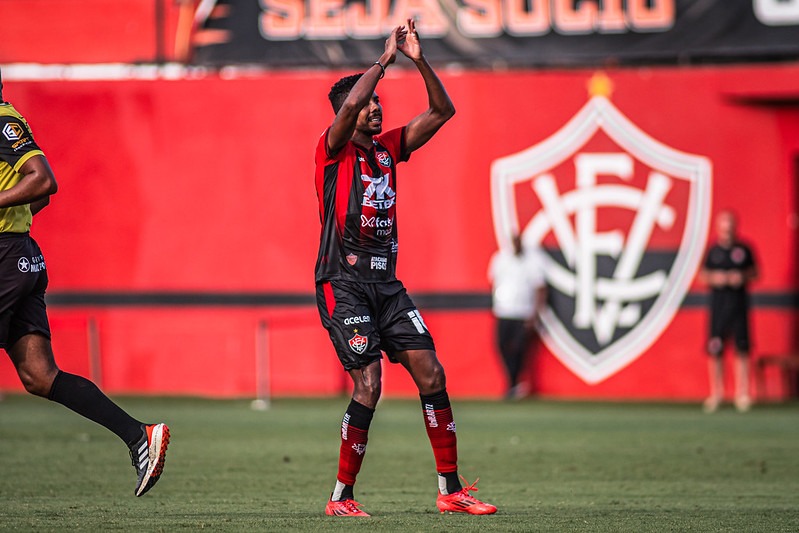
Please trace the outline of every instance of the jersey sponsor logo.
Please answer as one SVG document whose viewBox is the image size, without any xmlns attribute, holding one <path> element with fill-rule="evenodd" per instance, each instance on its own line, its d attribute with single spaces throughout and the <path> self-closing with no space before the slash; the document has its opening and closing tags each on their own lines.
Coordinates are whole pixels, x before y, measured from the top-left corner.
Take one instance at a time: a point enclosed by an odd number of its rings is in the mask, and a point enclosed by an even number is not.
<svg viewBox="0 0 799 533">
<path fill-rule="evenodd" d="M 365 215 L 361 215 L 361 227 L 366 228 L 375 228 L 375 235 L 380 236 L 387 236 L 391 234 L 394 224 L 394 217 L 380 217 L 376 216 L 368 217 Z"/>
<path fill-rule="evenodd" d="M 13 123 L 8 123 L 3 126 L 2 133 L 8 141 L 17 141 L 21 139 L 24 134 L 24 130 L 19 124 Z"/>
<path fill-rule="evenodd" d="M 371 259 L 370 268 L 373 270 L 383 270 L 383 271 L 387 270 L 387 258 L 383 257 L 373 256 Z"/>
<path fill-rule="evenodd" d="M 347 341 L 352 351 L 360 355 L 364 353 L 368 346 L 368 338 L 364 336 L 358 334 L 357 330 L 354 331 L 354 336 Z"/>
<path fill-rule="evenodd" d="M 382 166 L 387 167 L 391 167 L 392 161 L 390 156 L 387 152 L 381 151 L 376 153 L 376 159 Z"/>
<path fill-rule="evenodd" d="M 618 110 L 604 94 L 597 94 L 557 133 L 522 152 L 497 159 L 491 165 L 492 205 L 496 237 L 501 248 L 512 249 L 511 236 L 520 232 L 526 244 L 544 249 L 545 273 L 551 300 L 542 315 L 545 345 L 568 368 L 587 383 L 597 383 L 614 374 L 639 357 L 669 325 L 685 295 L 701 261 L 709 223 L 711 195 L 712 167 L 708 158 L 676 150 L 652 138 Z M 610 81 L 604 78 L 591 86 L 609 88 Z"/>
<path fill-rule="evenodd" d="M 352 266 L 354 266 L 358 260 L 358 256 L 354 254 L 348 254 L 346 257 L 347 262 Z"/>
<path fill-rule="evenodd" d="M 375 209 L 386 210 L 392 207 L 396 202 L 396 194 L 389 185 L 389 180 L 390 174 L 387 173 L 377 177 L 362 174 L 361 178 L 365 186 L 362 203 L 363 206 L 371 207 Z"/>
<path fill-rule="evenodd" d="M 366 323 L 370 323 L 372 318 L 368 315 L 364 315 L 362 316 L 358 316 L 348 317 L 344 319 L 344 325 L 350 325 Z"/>
</svg>

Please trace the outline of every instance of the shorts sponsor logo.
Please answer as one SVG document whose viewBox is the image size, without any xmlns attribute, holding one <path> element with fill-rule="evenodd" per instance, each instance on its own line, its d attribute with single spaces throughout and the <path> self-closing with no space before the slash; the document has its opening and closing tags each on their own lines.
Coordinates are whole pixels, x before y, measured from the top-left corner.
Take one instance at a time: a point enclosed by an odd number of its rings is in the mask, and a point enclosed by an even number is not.
<svg viewBox="0 0 799 533">
<path fill-rule="evenodd" d="M 358 256 L 354 254 L 348 254 L 346 257 L 347 262 L 352 266 L 354 266 L 358 260 Z"/>
<path fill-rule="evenodd" d="M 368 338 L 359 334 L 356 329 L 353 337 L 348 340 L 348 343 L 352 351 L 360 355 L 364 353 L 368 347 Z"/>
<path fill-rule="evenodd" d="M 18 261 L 18 268 L 21 272 L 25 273 L 30 272 L 34 273 L 46 270 L 46 266 L 44 258 L 41 254 L 31 258 L 21 257 Z"/>
<path fill-rule="evenodd" d="M 383 271 L 387 270 L 387 257 L 381 257 L 373 256 L 371 259 L 370 269 L 375 270 L 383 270 Z"/>
<path fill-rule="evenodd" d="M 15 123 L 6 123 L 2 130 L 2 133 L 7 140 L 12 141 L 16 141 L 22 138 L 24 132 L 21 126 Z"/>
<path fill-rule="evenodd" d="M 392 161 L 390 155 L 386 152 L 377 152 L 376 157 L 379 163 L 383 166 L 387 167 L 391 166 Z"/>
<path fill-rule="evenodd" d="M 350 325 L 367 323 L 371 323 L 371 317 L 368 315 L 364 315 L 362 316 L 358 316 L 348 317 L 344 319 L 344 325 Z"/>
<path fill-rule="evenodd" d="M 712 184 L 712 163 L 707 158 L 673 149 L 645 133 L 615 107 L 609 98 L 610 79 L 592 79 L 593 96 L 571 120 L 549 138 L 518 153 L 499 158 L 491 164 L 492 209 L 499 248 L 510 249 L 512 235 L 521 234 L 526 245 L 540 248 L 551 302 L 541 315 L 546 345 L 559 360 L 586 383 L 598 383 L 620 371 L 646 351 L 672 321 L 698 269 L 708 232 Z"/>
</svg>

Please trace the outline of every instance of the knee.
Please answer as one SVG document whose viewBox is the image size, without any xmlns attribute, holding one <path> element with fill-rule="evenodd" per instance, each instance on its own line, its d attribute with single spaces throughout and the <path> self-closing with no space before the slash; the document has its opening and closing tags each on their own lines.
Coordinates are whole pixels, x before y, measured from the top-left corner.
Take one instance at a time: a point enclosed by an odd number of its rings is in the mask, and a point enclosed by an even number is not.
<svg viewBox="0 0 799 533">
<path fill-rule="evenodd" d="M 32 372 L 20 367 L 18 374 L 25 389 L 30 394 L 42 397 L 47 398 L 50 392 L 54 380 L 58 370 L 52 372 L 46 371 Z"/>
<path fill-rule="evenodd" d="M 376 406 L 382 392 L 380 379 L 370 379 L 356 382 L 353 393 L 353 399 L 365 406 L 374 409 Z"/>
<path fill-rule="evenodd" d="M 432 394 L 444 390 L 446 387 L 446 378 L 443 366 L 439 363 L 437 361 L 419 381 L 419 389 L 421 394 Z"/>
</svg>

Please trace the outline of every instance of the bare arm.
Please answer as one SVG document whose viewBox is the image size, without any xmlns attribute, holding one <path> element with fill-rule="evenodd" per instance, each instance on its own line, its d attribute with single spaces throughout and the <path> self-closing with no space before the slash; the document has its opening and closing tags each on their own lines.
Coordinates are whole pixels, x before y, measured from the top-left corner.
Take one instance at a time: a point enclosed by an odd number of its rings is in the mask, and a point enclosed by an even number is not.
<svg viewBox="0 0 799 533">
<path fill-rule="evenodd" d="M 455 113 L 455 108 L 442 83 L 429 64 L 424 56 L 413 19 L 408 19 L 408 26 L 409 30 L 405 40 L 399 43 L 398 48 L 401 52 L 414 62 L 424 81 L 428 97 L 429 108 L 410 121 L 406 129 L 406 149 L 409 153 L 415 151 L 429 141 L 433 136 Z"/>
<path fill-rule="evenodd" d="M 404 26 L 395 27 L 385 42 L 385 50 L 378 60 L 383 68 L 376 64 L 372 65 L 363 75 L 353 87 L 336 116 L 329 130 L 327 140 L 328 153 L 332 155 L 338 152 L 351 138 L 355 129 L 358 116 L 360 112 L 370 101 L 380 78 L 382 78 L 384 68 L 394 62 L 396 58 L 397 44 L 398 40 L 404 40 L 407 30 Z"/>
<path fill-rule="evenodd" d="M 57 184 L 51 168 L 45 157 L 40 154 L 32 157 L 22 165 L 19 172 L 22 176 L 19 182 L 12 187 L 0 193 L 0 208 L 3 208 L 27 204 L 31 204 L 32 211 L 35 204 L 39 210 L 49 203 L 49 196 L 57 192 Z"/>
</svg>

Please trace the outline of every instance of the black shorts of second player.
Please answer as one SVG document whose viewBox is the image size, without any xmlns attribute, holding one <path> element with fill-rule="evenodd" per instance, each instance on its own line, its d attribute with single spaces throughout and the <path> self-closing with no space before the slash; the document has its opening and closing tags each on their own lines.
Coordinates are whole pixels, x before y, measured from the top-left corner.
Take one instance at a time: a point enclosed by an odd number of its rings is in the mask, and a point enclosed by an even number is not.
<svg viewBox="0 0 799 533">
<path fill-rule="evenodd" d="M 317 303 L 322 323 L 327 330 L 340 360 L 345 370 L 362 368 L 381 358 L 383 350 L 388 356 L 390 361 L 396 363 L 394 353 L 409 350 L 435 350 L 434 342 L 418 310 L 408 295 L 402 283 L 398 280 L 376 283 L 368 283 L 334 280 L 317 283 L 316 289 Z"/>
<path fill-rule="evenodd" d="M 723 353 L 725 340 L 731 338 L 733 339 L 736 351 L 740 355 L 748 355 L 750 348 L 750 343 L 748 317 L 748 310 L 744 307 L 740 307 L 736 309 L 730 308 L 717 310 L 711 314 L 710 321 L 710 334 L 707 348 L 708 354 L 714 357 L 720 357 Z"/>
<path fill-rule="evenodd" d="M 0 348 L 9 349 L 20 339 L 27 334 L 36 333 L 50 339 L 50 331 L 44 296 L 48 283 L 48 278 L 44 258 L 37 244 L 28 234 L 0 233 Z"/>
</svg>

